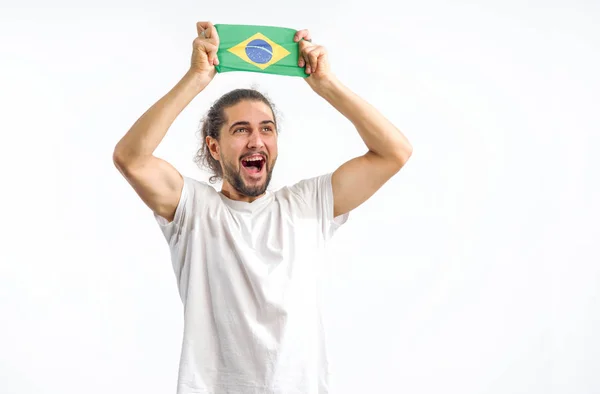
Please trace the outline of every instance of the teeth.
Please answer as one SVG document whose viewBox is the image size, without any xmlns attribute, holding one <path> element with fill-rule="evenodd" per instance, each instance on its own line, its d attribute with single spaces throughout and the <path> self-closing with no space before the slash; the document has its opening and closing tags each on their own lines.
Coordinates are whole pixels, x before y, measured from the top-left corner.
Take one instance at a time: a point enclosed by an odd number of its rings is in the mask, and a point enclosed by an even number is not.
<svg viewBox="0 0 600 394">
<path fill-rule="evenodd" d="M 250 157 L 252 158 L 243 159 L 246 161 L 261 161 L 264 159 L 261 157 Z"/>
</svg>

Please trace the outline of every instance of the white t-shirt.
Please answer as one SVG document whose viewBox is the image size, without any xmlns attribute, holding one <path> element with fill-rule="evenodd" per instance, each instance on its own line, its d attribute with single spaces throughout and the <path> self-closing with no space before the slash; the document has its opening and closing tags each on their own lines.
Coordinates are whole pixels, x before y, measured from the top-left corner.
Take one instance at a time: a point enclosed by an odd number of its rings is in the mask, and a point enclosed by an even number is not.
<svg viewBox="0 0 600 394">
<path fill-rule="evenodd" d="M 348 218 L 348 213 L 333 218 L 333 198 L 330 173 L 272 191 L 251 203 L 229 199 L 209 184 L 184 176 L 183 190 L 172 222 L 154 214 L 170 248 L 172 263 L 184 309 L 184 329 L 177 389 L 178 394 L 196 393 L 229 394 L 327 394 L 329 372 L 317 285 L 321 270 L 322 252 L 326 242 Z"/>
</svg>

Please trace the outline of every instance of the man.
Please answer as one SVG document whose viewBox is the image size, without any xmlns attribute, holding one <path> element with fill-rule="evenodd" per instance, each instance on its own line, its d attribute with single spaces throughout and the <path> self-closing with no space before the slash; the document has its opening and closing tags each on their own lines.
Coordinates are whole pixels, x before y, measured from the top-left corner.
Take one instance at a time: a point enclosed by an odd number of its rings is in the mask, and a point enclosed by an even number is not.
<svg viewBox="0 0 600 394">
<path fill-rule="evenodd" d="M 300 48 L 299 64 L 309 75 L 305 80 L 315 92 L 351 121 L 367 146 L 368 152 L 341 165 L 335 172 L 304 180 L 274 192 L 267 189 L 277 157 L 277 123 L 269 101 L 253 90 L 236 90 L 219 99 L 209 111 L 203 126 L 203 145 L 197 160 L 214 171 L 214 177 L 223 179 L 222 191 L 218 192 L 209 184 L 183 176 L 167 162 L 155 157 L 153 153 L 176 117 L 214 78 L 219 38 L 211 22 L 198 22 L 198 36 L 194 41 L 190 69 L 174 88 L 143 114 L 115 147 L 113 160 L 119 170 L 153 213 L 169 245 L 180 296 L 184 306 L 184 333 L 178 381 L 178 393 L 220 393 L 319 394 L 328 393 L 328 362 L 317 292 L 320 253 L 326 242 L 347 219 L 349 212 L 369 198 L 407 162 L 413 149 L 405 137 L 375 109 L 345 87 L 331 72 L 325 48 L 312 43 L 308 30 L 298 31 L 295 36 Z"/>
</svg>

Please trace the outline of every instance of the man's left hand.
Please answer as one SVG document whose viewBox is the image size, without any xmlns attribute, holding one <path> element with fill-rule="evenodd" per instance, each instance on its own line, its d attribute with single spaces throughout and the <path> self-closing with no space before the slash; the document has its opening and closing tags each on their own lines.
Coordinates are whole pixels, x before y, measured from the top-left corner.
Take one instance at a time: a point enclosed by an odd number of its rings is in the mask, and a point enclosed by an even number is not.
<svg viewBox="0 0 600 394">
<path fill-rule="evenodd" d="M 322 46 L 313 44 L 311 41 L 311 33 L 306 29 L 297 31 L 294 37 L 294 41 L 299 42 L 299 53 L 298 65 L 305 68 L 306 73 L 310 75 L 305 79 L 313 90 L 317 90 L 333 80 L 334 76 L 331 72 L 326 49 Z"/>
</svg>

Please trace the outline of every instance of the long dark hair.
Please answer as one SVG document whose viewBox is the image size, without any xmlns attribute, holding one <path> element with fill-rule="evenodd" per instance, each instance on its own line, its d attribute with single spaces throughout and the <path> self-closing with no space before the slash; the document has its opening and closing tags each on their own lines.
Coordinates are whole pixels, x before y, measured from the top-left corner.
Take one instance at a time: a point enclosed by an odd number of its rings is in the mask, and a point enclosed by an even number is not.
<svg viewBox="0 0 600 394">
<path fill-rule="evenodd" d="M 265 95 L 254 89 L 237 89 L 225 94 L 214 103 L 202 120 L 202 124 L 199 130 L 200 138 L 200 146 L 194 158 L 194 162 L 200 167 L 204 167 L 213 174 L 208 181 L 214 183 L 223 177 L 222 170 L 219 161 L 212 157 L 209 147 L 206 143 L 206 137 L 209 136 L 220 142 L 220 130 L 227 120 L 225 114 L 225 109 L 235 105 L 244 100 L 253 101 L 259 101 L 267 104 L 272 111 L 277 131 L 277 123 L 274 106 L 271 102 Z"/>
</svg>

